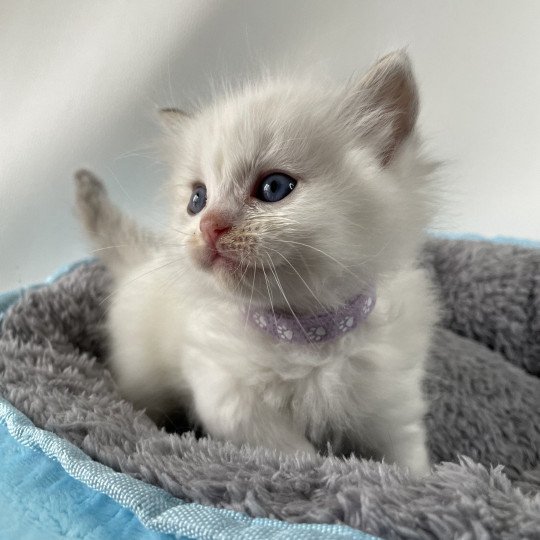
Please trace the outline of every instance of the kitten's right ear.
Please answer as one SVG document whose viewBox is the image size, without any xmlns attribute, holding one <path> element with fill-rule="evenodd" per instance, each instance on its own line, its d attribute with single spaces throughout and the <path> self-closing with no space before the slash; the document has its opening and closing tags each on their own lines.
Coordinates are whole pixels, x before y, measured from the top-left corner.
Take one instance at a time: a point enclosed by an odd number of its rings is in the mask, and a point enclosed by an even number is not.
<svg viewBox="0 0 540 540">
<path fill-rule="evenodd" d="M 395 153 L 413 131 L 417 120 L 419 104 L 418 92 L 410 61 L 405 51 L 399 50 L 385 56 L 373 65 L 366 75 L 348 86 L 342 112 L 344 119 L 353 129 L 359 140 L 371 140 L 375 148 L 382 165 L 386 166 L 392 159 Z"/>
<path fill-rule="evenodd" d="M 159 115 L 161 124 L 165 130 L 173 133 L 177 132 L 182 129 L 182 125 L 186 122 L 185 121 L 191 117 L 188 113 L 180 109 L 174 108 L 164 108 L 159 111 Z"/>
</svg>

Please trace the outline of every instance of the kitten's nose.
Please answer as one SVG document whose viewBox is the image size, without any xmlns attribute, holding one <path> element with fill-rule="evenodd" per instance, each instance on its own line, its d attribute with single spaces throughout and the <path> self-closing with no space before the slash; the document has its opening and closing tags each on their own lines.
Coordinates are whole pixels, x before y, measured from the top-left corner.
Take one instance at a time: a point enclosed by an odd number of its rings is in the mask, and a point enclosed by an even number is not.
<svg viewBox="0 0 540 540">
<path fill-rule="evenodd" d="M 214 247 L 220 236 L 231 229 L 231 222 L 228 217 L 220 213 L 208 213 L 200 220 L 200 229 L 205 240 L 208 244 Z"/>
</svg>

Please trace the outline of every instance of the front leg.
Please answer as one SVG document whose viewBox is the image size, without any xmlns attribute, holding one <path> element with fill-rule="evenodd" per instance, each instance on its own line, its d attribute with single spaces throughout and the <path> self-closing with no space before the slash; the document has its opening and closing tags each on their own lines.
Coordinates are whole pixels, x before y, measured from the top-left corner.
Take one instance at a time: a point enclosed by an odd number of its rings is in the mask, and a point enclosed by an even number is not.
<svg viewBox="0 0 540 540">
<path fill-rule="evenodd" d="M 386 400 L 377 407 L 377 419 L 370 422 L 369 437 L 378 451 L 386 461 L 395 463 L 408 469 L 414 476 L 419 477 L 429 473 L 430 465 L 426 446 L 424 420 L 425 407 L 420 390 L 415 384 L 408 388 L 401 388 L 399 392 L 394 393 L 391 398 Z"/>
<path fill-rule="evenodd" d="M 430 465 L 427 451 L 425 443 L 425 430 L 421 420 L 414 421 L 410 423 L 402 424 L 398 424 L 399 420 L 390 418 L 381 421 L 379 428 L 380 445 L 382 454 L 387 461 L 395 463 L 408 469 L 417 478 L 429 473 L 430 469 Z M 383 434 L 383 431 L 387 434 L 386 438 Z"/>
<path fill-rule="evenodd" d="M 260 393 L 253 387 L 247 387 L 224 371 L 220 370 L 217 372 L 207 373 L 192 378 L 193 403 L 195 413 L 209 435 L 220 439 L 230 441 L 238 445 L 245 444 L 275 449 L 286 454 L 305 452 L 312 455 L 316 454 L 314 447 L 285 414 L 274 409 L 264 402 Z"/>
</svg>

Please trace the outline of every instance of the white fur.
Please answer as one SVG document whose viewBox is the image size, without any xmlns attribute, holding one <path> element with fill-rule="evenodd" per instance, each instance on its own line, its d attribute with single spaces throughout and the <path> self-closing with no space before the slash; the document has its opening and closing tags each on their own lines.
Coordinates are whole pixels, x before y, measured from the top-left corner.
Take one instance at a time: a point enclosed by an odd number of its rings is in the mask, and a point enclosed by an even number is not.
<svg viewBox="0 0 540 540">
<path fill-rule="evenodd" d="M 110 255 L 107 261 L 118 281 L 109 317 L 114 372 L 126 397 L 157 415 L 178 402 L 187 406 L 209 434 L 241 444 L 263 445 L 286 452 L 323 450 L 330 441 L 335 451 L 355 450 L 397 462 L 419 475 L 429 470 L 423 428 L 424 405 L 420 387 L 436 309 L 425 274 L 414 265 L 430 211 L 429 183 L 432 166 L 422 158 L 416 133 L 399 134 L 399 120 L 407 113 L 413 126 L 417 109 L 395 110 L 400 106 L 387 80 L 403 82 L 416 100 L 415 88 L 407 58 L 399 52 L 378 63 L 366 79 L 351 82 L 344 88 L 329 88 L 306 81 L 268 79 L 228 95 L 194 115 L 174 114 L 168 120 L 173 169 L 171 185 L 171 228 L 141 257 L 141 248 L 134 247 L 131 259 L 124 250 L 116 263 Z M 376 289 L 378 303 L 366 322 L 340 339 L 312 346 L 280 343 L 249 325 L 242 308 L 269 307 L 309 313 L 340 304 L 371 285 Z M 199 230 L 199 221 L 209 210 L 232 216 L 234 228 L 221 239 L 220 248 L 239 259 L 237 272 L 204 265 L 206 247 Z M 251 196 L 257 177 L 272 170 L 284 171 L 299 180 L 296 189 L 279 203 L 262 203 Z M 79 205 L 83 214 L 98 214 L 90 233 L 101 247 L 113 236 L 107 229 L 119 214 L 102 195 L 92 210 L 80 186 Z M 208 206 L 197 216 L 188 215 L 186 208 L 194 181 L 204 183 L 208 191 Z M 126 220 L 123 231 L 133 226 Z"/>
</svg>

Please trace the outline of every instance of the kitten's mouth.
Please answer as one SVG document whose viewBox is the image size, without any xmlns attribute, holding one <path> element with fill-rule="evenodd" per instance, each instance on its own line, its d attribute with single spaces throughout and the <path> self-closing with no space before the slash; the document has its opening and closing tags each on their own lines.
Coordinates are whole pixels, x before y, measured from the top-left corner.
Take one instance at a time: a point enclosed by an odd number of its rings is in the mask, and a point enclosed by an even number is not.
<svg viewBox="0 0 540 540">
<path fill-rule="evenodd" d="M 200 255 L 198 258 L 202 267 L 208 270 L 225 270 L 229 273 L 235 273 L 241 266 L 240 260 L 231 255 L 224 253 L 217 248 L 206 248 Z"/>
<path fill-rule="evenodd" d="M 233 258 L 224 255 L 218 251 L 214 251 L 211 256 L 211 260 L 210 265 L 212 267 L 224 267 L 229 270 L 230 269 L 238 268 L 239 262 Z"/>
<path fill-rule="evenodd" d="M 200 268 L 212 274 L 221 281 L 224 280 L 228 283 L 237 285 L 239 280 L 242 281 L 242 277 L 248 275 L 252 276 L 259 271 L 260 267 L 259 265 L 252 264 L 246 254 L 227 249 L 220 248 L 219 246 L 199 245 L 192 249 L 191 254 L 194 260 Z"/>
</svg>

